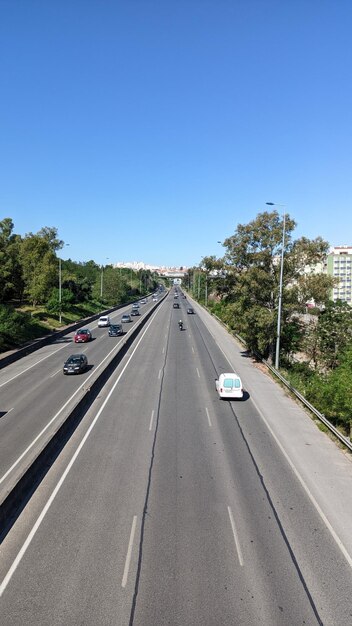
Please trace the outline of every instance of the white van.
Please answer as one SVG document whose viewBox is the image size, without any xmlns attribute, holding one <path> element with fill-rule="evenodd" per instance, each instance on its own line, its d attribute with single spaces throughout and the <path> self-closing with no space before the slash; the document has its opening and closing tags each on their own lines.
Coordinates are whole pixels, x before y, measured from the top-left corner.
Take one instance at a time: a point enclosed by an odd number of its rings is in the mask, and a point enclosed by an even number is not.
<svg viewBox="0 0 352 626">
<path fill-rule="evenodd" d="M 109 316 L 101 316 L 98 321 L 98 327 L 106 327 L 110 326 L 110 320 Z"/>
<path fill-rule="evenodd" d="M 232 372 L 233 373 L 224 373 L 220 375 L 218 380 L 215 381 L 217 390 L 219 394 L 220 398 L 243 398 L 243 389 L 242 382 L 240 378 L 236 373 Z"/>
</svg>

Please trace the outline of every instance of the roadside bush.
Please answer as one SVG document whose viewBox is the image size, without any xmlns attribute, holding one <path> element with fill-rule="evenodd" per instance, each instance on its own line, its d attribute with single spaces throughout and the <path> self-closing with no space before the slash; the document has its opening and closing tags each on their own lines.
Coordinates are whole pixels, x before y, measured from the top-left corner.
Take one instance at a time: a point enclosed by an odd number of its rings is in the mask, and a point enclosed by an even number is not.
<svg viewBox="0 0 352 626">
<path fill-rule="evenodd" d="M 29 315 L 24 313 L 20 313 L 8 306 L 0 305 L 0 351 L 10 350 L 19 346 L 29 340 L 45 334 L 45 330 L 31 319 Z"/>
</svg>

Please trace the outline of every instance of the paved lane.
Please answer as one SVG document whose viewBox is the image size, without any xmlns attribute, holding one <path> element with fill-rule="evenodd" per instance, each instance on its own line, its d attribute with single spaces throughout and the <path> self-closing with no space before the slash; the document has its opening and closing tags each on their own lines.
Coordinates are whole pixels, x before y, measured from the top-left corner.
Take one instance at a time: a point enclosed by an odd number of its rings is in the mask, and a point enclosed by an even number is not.
<svg viewBox="0 0 352 626">
<path fill-rule="evenodd" d="M 0 497 L 0 502 L 10 486 L 22 475 L 23 469 L 43 446 L 48 436 L 48 432 L 55 432 L 60 424 L 78 402 L 98 373 L 119 349 L 126 337 L 141 317 L 136 317 L 134 322 L 125 325 L 125 335 L 118 338 L 109 338 L 107 328 L 97 328 L 97 321 L 90 325 L 94 340 L 86 344 L 74 344 L 73 339 L 74 333 L 70 333 L 56 342 L 0 370 L 1 403 L 3 414 L 0 421 Z M 78 376 L 63 376 L 62 371 L 63 363 L 70 354 L 81 352 L 87 354 L 90 370 Z M 119 322 L 124 311 L 130 310 L 130 306 L 125 309 L 120 309 L 110 316 L 113 322 Z M 141 315 L 150 308 L 150 303 L 140 307 Z"/>
<path fill-rule="evenodd" d="M 249 397 L 243 402 L 221 402 L 215 393 L 214 380 L 218 372 L 227 368 L 225 357 L 199 317 L 186 317 L 186 331 L 180 332 L 176 326 L 180 315 L 169 300 L 160 307 L 144 336 L 128 353 L 112 377 L 3 543 L 0 568 L 0 581 L 10 571 L 3 587 L 0 609 L 4 625 L 30 624 L 145 625 L 267 625 L 326 624 L 346 626 L 351 623 L 352 572 Z M 62 476 L 64 480 L 23 556 L 18 552 Z M 13 573 L 10 569 L 17 555 L 21 556 Z"/>
</svg>

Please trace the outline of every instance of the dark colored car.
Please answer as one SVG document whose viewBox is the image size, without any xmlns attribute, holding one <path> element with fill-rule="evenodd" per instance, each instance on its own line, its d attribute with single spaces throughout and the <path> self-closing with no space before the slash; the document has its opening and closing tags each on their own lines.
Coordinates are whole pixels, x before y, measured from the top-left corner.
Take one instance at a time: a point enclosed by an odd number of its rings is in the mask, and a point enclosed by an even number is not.
<svg viewBox="0 0 352 626">
<path fill-rule="evenodd" d="M 140 314 L 139 309 L 137 308 L 133 308 L 130 314 L 132 316 L 139 316 Z"/>
<path fill-rule="evenodd" d="M 63 374 L 76 374 L 81 373 L 87 370 L 88 366 L 88 360 L 86 354 L 74 354 L 69 356 L 64 364 L 63 369 Z"/>
<path fill-rule="evenodd" d="M 127 323 L 132 321 L 131 318 L 132 317 L 128 314 L 124 314 L 123 316 L 122 314 L 121 322 L 123 323 Z"/>
<path fill-rule="evenodd" d="M 77 330 L 74 336 L 74 342 L 77 343 L 81 343 L 88 342 L 92 340 L 92 335 L 90 330 L 88 329 L 79 329 L 81 330 Z"/>
<path fill-rule="evenodd" d="M 175 308 L 179 309 L 180 308 L 179 303 L 174 303 L 173 306 L 173 308 Z"/>
<path fill-rule="evenodd" d="M 124 334 L 123 328 L 121 324 L 114 324 L 109 326 L 108 335 L 111 337 L 115 337 L 120 336 Z"/>
<path fill-rule="evenodd" d="M 188 309 L 187 307 L 187 314 L 193 314 L 195 313 L 193 308 L 189 307 Z"/>
</svg>

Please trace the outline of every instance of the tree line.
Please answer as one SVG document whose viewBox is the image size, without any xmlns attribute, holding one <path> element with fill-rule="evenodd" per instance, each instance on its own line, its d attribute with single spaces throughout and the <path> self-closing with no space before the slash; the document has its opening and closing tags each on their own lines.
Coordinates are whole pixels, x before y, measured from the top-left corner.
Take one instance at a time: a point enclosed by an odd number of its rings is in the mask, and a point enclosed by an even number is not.
<svg viewBox="0 0 352 626">
<path fill-rule="evenodd" d="M 244 340 L 250 352 L 272 361 L 276 346 L 281 263 L 283 258 L 281 327 L 280 338 L 280 368 L 286 377 L 322 412 L 346 431 L 352 424 L 352 308 L 344 301 L 333 302 L 330 298 L 331 291 L 337 280 L 323 272 L 323 265 L 329 251 L 329 244 L 320 237 L 309 239 L 304 237 L 294 240 L 292 235 L 297 224 L 289 215 L 285 214 L 285 230 L 282 216 L 276 211 L 265 211 L 247 224 L 239 224 L 234 233 L 223 241 L 225 252 L 224 257 L 205 256 L 198 267 L 191 268 L 186 279 L 193 297 L 204 303 Z M 306 306 L 311 302 L 316 303 L 313 309 Z"/>
<path fill-rule="evenodd" d="M 4 218 L 0 223 L 0 351 L 9 348 L 32 336 L 34 322 L 26 316 L 21 315 L 21 308 L 25 303 L 34 308 L 40 308 L 52 316 L 61 317 L 61 312 L 76 308 L 78 312 L 89 303 L 94 304 L 97 310 L 110 307 L 130 300 L 156 288 L 157 281 L 150 271 L 142 270 L 138 272 L 125 268 L 114 268 L 110 265 L 99 265 L 95 261 L 75 262 L 71 260 L 60 260 L 59 254 L 65 243 L 59 237 L 56 227 L 44 227 L 36 233 L 29 232 L 24 236 L 14 233 L 14 224 L 11 218 Z"/>
</svg>

